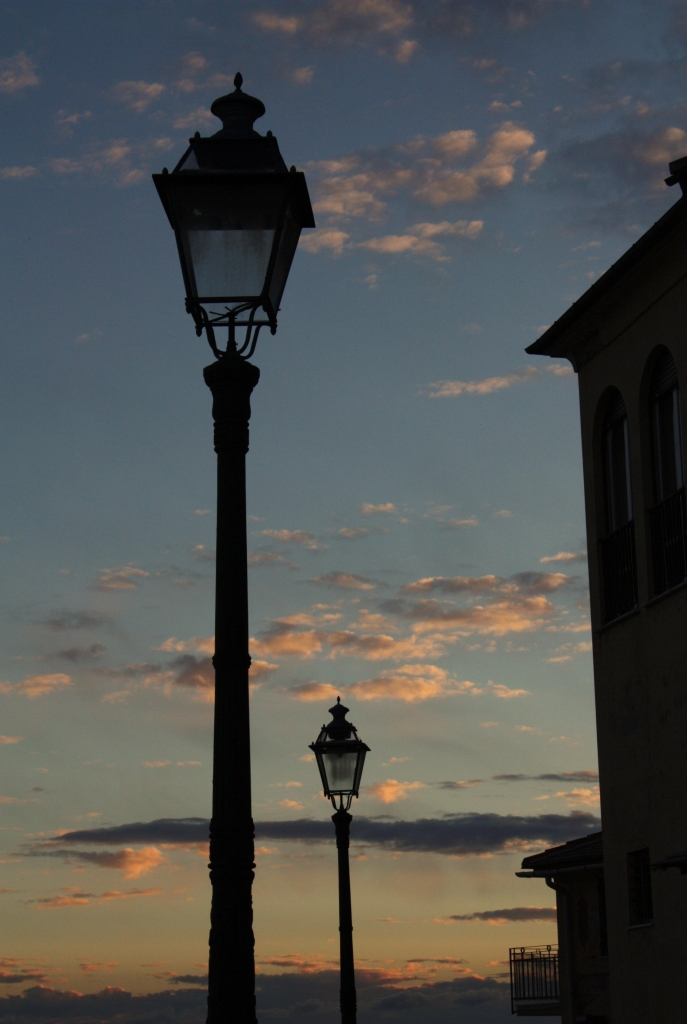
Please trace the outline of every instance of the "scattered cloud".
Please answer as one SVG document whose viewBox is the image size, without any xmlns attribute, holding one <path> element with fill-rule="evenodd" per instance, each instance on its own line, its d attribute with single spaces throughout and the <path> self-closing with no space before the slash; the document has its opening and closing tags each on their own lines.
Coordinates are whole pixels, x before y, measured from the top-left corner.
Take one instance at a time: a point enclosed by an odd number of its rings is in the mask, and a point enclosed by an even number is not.
<svg viewBox="0 0 687 1024">
<path fill-rule="evenodd" d="M 558 919 L 556 907 L 542 907 L 528 906 L 526 907 L 518 907 L 488 911 L 478 911 L 468 914 L 462 914 L 451 915 L 446 918 L 447 921 L 481 921 L 493 925 L 503 925 L 513 922 L 554 922 Z"/>
<path fill-rule="evenodd" d="M 329 228 L 314 230 L 300 237 L 299 246 L 307 252 L 314 253 L 327 252 L 334 256 L 341 256 L 350 238 L 350 234 L 338 229 Z"/>
<path fill-rule="evenodd" d="M 37 69 L 37 63 L 23 51 L 19 51 L 16 55 L 0 60 L 0 94 L 11 94 L 28 87 L 40 85 L 40 80 L 36 73 Z"/>
<path fill-rule="evenodd" d="M 296 34 L 299 30 L 302 21 L 297 16 L 283 16 L 270 12 L 256 12 L 253 16 L 252 21 L 259 27 L 266 31 L 276 32 L 289 36 Z"/>
<path fill-rule="evenodd" d="M 0 175 L 3 179 L 22 180 L 35 177 L 40 173 L 37 168 L 31 165 L 24 166 L 15 166 L 0 168 Z"/>
<path fill-rule="evenodd" d="M 63 673 L 46 674 L 29 677 L 20 683 L 14 684 L 0 683 L 0 693 L 15 693 L 22 694 L 32 700 L 45 695 L 73 685 L 71 677 Z"/>
<path fill-rule="evenodd" d="M 419 782 L 402 782 L 392 779 L 388 779 L 383 782 L 375 783 L 366 787 L 366 793 L 386 804 L 391 804 L 407 798 L 408 793 L 426 788 L 426 784 Z"/>
<path fill-rule="evenodd" d="M 517 384 L 525 383 L 540 379 L 547 373 L 559 378 L 573 376 L 574 372 L 571 367 L 554 363 L 549 365 L 543 370 L 533 366 L 528 366 L 504 375 L 487 378 L 475 381 L 457 381 L 447 380 L 434 382 L 428 386 L 432 389 L 427 395 L 431 398 L 456 397 L 465 394 L 487 395 L 512 387 Z M 504 513 L 494 513 L 499 516 Z"/>
<path fill-rule="evenodd" d="M 55 857 L 72 862 L 120 871 L 127 880 L 136 879 L 165 864 L 166 860 L 162 852 L 155 846 L 145 846 L 140 849 L 129 847 L 113 851 L 95 851 L 70 849 L 64 845 L 64 835 L 55 840 L 30 845 L 21 852 L 30 857 Z"/>
<path fill-rule="evenodd" d="M 540 559 L 540 563 L 544 564 L 555 563 L 568 563 L 580 561 L 586 561 L 587 557 L 587 550 L 579 552 L 571 552 L 561 551 L 554 555 L 550 556 L 545 556 Z"/>
<path fill-rule="evenodd" d="M 516 384 L 527 382 L 539 376 L 541 371 L 534 367 L 527 367 L 505 375 L 487 378 L 482 380 L 465 382 L 457 380 L 451 381 L 447 380 L 435 382 L 429 385 L 433 390 L 428 394 L 431 398 L 454 397 L 466 394 L 486 395 L 509 388 Z"/>
<path fill-rule="evenodd" d="M 91 119 L 93 115 L 90 110 L 79 112 L 70 113 L 67 109 L 59 109 L 54 118 L 55 124 L 63 129 L 63 133 L 69 136 L 73 134 L 72 129 L 82 121 Z"/>
<path fill-rule="evenodd" d="M 123 81 L 114 86 L 112 94 L 116 100 L 123 103 L 129 108 L 140 114 L 146 111 L 150 104 L 156 100 L 166 91 L 166 87 L 160 83 L 150 83 L 143 81 Z"/>
<path fill-rule="evenodd" d="M 416 594 L 421 593 L 463 594 L 525 594 L 529 596 L 552 593 L 571 582 L 571 578 L 563 573 L 533 572 L 521 572 L 509 577 L 499 577 L 492 574 L 476 577 L 457 576 L 453 577 L 427 577 L 404 585 L 401 589 L 402 593 Z"/>
<path fill-rule="evenodd" d="M 324 545 L 319 544 L 314 538 L 311 532 L 300 530 L 276 530 L 267 529 L 260 531 L 263 535 L 284 543 L 297 545 L 313 551 L 320 550 Z"/>
<path fill-rule="evenodd" d="M 439 223 L 420 223 L 406 229 L 403 235 L 388 235 L 370 239 L 357 243 L 357 247 L 377 254 L 394 255 L 404 254 L 429 257 L 438 261 L 446 261 L 450 259 L 444 246 L 438 243 L 436 239 L 452 236 L 475 240 L 483 229 L 483 221 L 470 221 L 462 220 L 454 223 L 446 221 Z"/>
<path fill-rule="evenodd" d="M 294 69 L 290 76 L 295 83 L 299 85 L 306 85 L 310 84 L 313 78 L 315 70 L 315 65 L 311 65 Z"/>
<path fill-rule="evenodd" d="M 304 702 L 334 701 L 341 691 L 330 684 L 311 681 L 290 687 L 288 692 L 292 698 Z M 303 755 L 307 758 L 310 755 Z"/>
<path fill-rule="evenodd" d="M 556 649 L 553 656 L 546 659 L 549 664 L 561 664 L 573 660 L 574 656 L 578 654 L 586 654 L 592 652 L 592 643 L 589 641 L 575 643 L 570 643 L 564 644 Z"/>
<path fill-rule="evenodd" d="M 332 571 L 325 575 L 311 579 L 309 582 L 335 588 L 350 590 L 369 591 L 377 588 L 377 584 L 371 581 L 368 577 L 363 575 Z"/>
<path fill-rule="evenodd" d="M 54 632 L 65 632 L 75 630 L 96 628 L 109 622 L 109 617 L 99 613 L 79 611 L 68 611 L 54 610 L 43 620 L 39 623 Z"/>
<path fill-rule="evenodd" d="M 139 184 L 147 179 L 150 165 L 155 162 L 174 145 L 170 137 L 155 137 L 147 141 L 132 143 L 125 138 L 115 139 L 105 145 L 95 144 L 86 147 L 78 159 L 63 157 L 51 159 L 48 164 L 51 171 L 57 175 L 66 176 L 88 174 L 107 176 L 118 188 Z"/>
<path fill-rule="evenodd" d="M 190 651 L 195 651 L 210 655 L 213 655 L 215 651 L 215 639 L 213 635 L 212 637 L 192 637 L 185 641 L 178 640 L 174 637 L 170 637 L 154 649 L 160 651 L 180 653 Z"/>
<path fill-rule="evenodd" d="M 545 794 L 534 799 L 541 801 L 556 798 L 565 800 L 570 807 L 598 807 L 600 802 L 600 791 L 598 785 L 591 788 L 574 788 L 571 790 L 557 792 L 553 794 Z"/>
<path fill-rule="evenodd" d="M 209 548 L 202 544 L 198 544 L 193 546 L 191 553 L 192 556 L 196 561 L 214 564 L 216 560 L 216 553 L 215 549 Z"/>
<path fill-rule="evenodd" d="M 522 689 L 510 688 L 503 684 L 496 684 L 489 680 L 485 691 L 500 699 L 511 699 L 530 695 L 528 690 Z"/>
<path fill-rule="evenodd" d="M 471 780 L 452 781 L 448 780 L 437 783 L 437 787 L 443 790 L 454 790 L 468 788 L 481 784 L 485 781 L 481 779 L 475 779 Z"/>
<path fill-rule="evenodd" d="M 278 670 L 279 666 L 264 660 L 257 659 L 252 661 L 249 671 L 249 678 L 252 685 L 258 684 L 262 680 L 269 677 Z"/>
<path fill-rule="evenodd" d="M 148 578 L 150 573 L 130 565 L 115 569 L 103 569 L 97 582 L 97 588 L 101 590 L 133 590 L 137 589 L 138 583 L 141 579 Z"/>
<path fill-rule="evenodd" d="M 342 527 L 336 531 L 336 536 L 341 539 L 350 540 L 361 539 L 370 535 L 370 530 L 364 527 L 358 527 L 354 528 L 348 527 Z"/>
<path fill-rule="evenodd" d="M 100 893 L 85 892 L 70 887 L 62 890 L 60 894 L 54 896 L 38 898 L 26 902 L 40 909 L 60 909 L 76 907 L 92 906 L 97 904 L 114 900 L 146 896 L 158 895 L 162 893 L 162 889 L 135 889 L 127 891 L 111 891 Z M 87 965 L 79 965 L 85 970 L 97 969 L 100 965 Z"/>
<path fill-rule="evenodd" d="M 359 700 L 369 700 L 392 699 L 412 703 L 455 694 L 469 694 L 477 689 L 472 682 L 459 682 L 446 670 L 433 665 L 405 665 L 395 669 L 384 670 L 379 676 L 361 681 L 347 688 L 347 692 Z"/>
<path fill-rule="evenodd" d="M 390 515 L 395 515 L 398 511 L 392 502 L 378 504 L 364 503 L 360 506 L 361 515 L 368 516 L 379 514 Z"/>
<path fill-rule="evenodd" d="M 292 810 L 304 810 L 304 805 L 300 802 L 289 799 L 284 799 L 279 801 L 279 805 L 287 809 Z"/>
<path fill-rule="evenodd" d="M 517 595 L 481 605 L 477 604 L 462 608 L 432 599 L 423 599 L 409 604 L 400 599 L 393 599 L 383 603 L 382 609 L 413 622 L 413 630 L 416 634 L 439 629 L 448 630 L 458 636 L 468 636 L 474 633 L 499 637 L 512 633 L 526 632 L 541 628 L 554 613 L 556 609 L 544 595 L 528 597 Z"/>
<path fill-rule="evenodd" d="M 63 649 L 56 652 L 55 657 L 77 664 L 96 660 L 101 658 L 105 652 L 106 648 L 101 643 L 94 643 L 85 647 L 75 646 Z"/>
<path fill-rule="evenodd" d="M 269 551 L 263 552 L 254 552 L 248 555 L 247 562 L 249 566 L 260 567 L 276 567 L 283 566 L 293 570 L 299 568 L 296 564 L 278 553 Z"/>
<path fill-rule="evenodd" d="M 207 107 L 200 106 L 187 114 L 177 117 L 173 123 L 173 127 L 178 130 L 198 130 L 202 127 L 213 126 L 217 124 L 216 118 Z M 207 514 L 210 510 L 203 510 L 196 514 Z"/>
<path fill-rule="evenodd" d="M 599 777 L 597 771 L 591 770 L 580 770 L 572 772 L 546 773 L 536 775 L 516 774 L 503 774 L 491 776 L 494 781 L 514 782 L 535 781 L 576 782 L 597 782 Z"/>
<path fill-rule="evenodd" d="M 13 745 L 17 744 L 25 738 L 21 736 L 12 736 L 0 735 L 0 745 Z"/>
</svg>

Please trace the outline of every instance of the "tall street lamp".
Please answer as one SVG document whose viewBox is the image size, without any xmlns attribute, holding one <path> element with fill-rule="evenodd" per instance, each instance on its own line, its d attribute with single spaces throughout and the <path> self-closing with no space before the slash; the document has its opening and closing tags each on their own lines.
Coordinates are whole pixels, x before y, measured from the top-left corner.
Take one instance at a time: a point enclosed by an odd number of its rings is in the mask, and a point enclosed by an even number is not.
<svg viewBox="0 0 687 1024">
<path fill-rule="evenodd" d="M 247 361 L 253 354 L 261 327 L 268 326 L 274 335 L 281 298 L 302 228 L 315 226 L 304 174 L 286 167 L 272 132 L 262 136 L 253 129 L 253 122 L 266 112 L 261 101 L 242 92 L 242 76 L 237 74 L 234 92 L 215 100 L 211 108 L 224 127 L 210 138 L 196 134 L 175 169 L 152 176 L 175 235 L 186 293 L 186 309 L 193 317 L 198 337 L 204 332 L 217 361 L 203 369 L 204 378 L 213 395 L 214 445 L 217 456 L 217 526 L 214 750 L 212 817 L 210 827 L 211 924 L 209 946 L 208 1024 L 256 1024 L 252 889 L 254 874 L 254 830 L 251 805 L 247 559 L 245 461 L 249 441 L 250 396 L 259 379 L 259 369 Z M 216 331 L 227 327 L 227 348 L 218 348 Z"/>
<path fill-rule="evenodd" d="M 322 781 L 325 797 L 331 799 L 336 812 L 332 817 L 335 827 L 338 859 L 340 955 L 340 1003 L 342 1024 L 356 1024 L 357 1004 L 354 969 L 353 938 L 349 860 L 349 835 L 352 816 L 348 813 L 353 797 L 358 797 L 365 757 L 370 748 L 359 739 L 356 728 L 345 719 L 349 709 L 343 706 L 337 696 L 337 704 L 329 710 L 333 720 L 322 727 L 317 740 L 309 746 L 316 758 Z"/>
</svg>

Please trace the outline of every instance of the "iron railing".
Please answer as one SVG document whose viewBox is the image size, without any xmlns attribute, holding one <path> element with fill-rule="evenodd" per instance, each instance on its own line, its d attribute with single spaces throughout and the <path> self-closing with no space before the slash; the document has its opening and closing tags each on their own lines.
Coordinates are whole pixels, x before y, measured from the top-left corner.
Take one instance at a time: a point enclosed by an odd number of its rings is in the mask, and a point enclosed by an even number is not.
<svg viewBox="0 0 687 1024">
<path fill-rule="evenodd" d="M 631 520 L 601 541 L 601 556 L 604 591 L 604 602 L 605 622 L 610 622 L 637 607 L 637 593 L 634 524 Z"/>
<path fill-rule="evenodd" d="M 557 1004 L 560 998 L 558 949 L 556 945 L 511 948 L 509 952 L 511 996 L 511 1010 L 514 1015 L 519 1008 L 532 1004 Z"/>
<path fill-rule="evenodd" d="M 653 555 L 653 571 L 654 593 L 657 595 L 682 582 L 687 574 L 687 557 L 685 531 L 685 500 L 684 487 L 673 495 L 654 506 L 650 511 L 651 532 Z"/>
</svg>

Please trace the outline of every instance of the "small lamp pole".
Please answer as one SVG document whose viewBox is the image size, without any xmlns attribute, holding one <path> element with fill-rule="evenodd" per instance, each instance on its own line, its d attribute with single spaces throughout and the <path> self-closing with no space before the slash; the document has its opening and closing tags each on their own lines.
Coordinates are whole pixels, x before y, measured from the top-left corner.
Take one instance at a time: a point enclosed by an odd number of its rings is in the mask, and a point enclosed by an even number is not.
<svg viewBox="0 0 687 1024">
<path fill-rule="evenodd" d="M 235 76 L 235 91 L 214 101 L 211 109 L 224 125 L 214 136 L 203 138 L 197 132 L 175 169 L 152 176 L 175 235 L 186 292 L 186 309 L 193 317 L 198 337 L 205 332 L 216 361 L 204 369 L 204 378 L 213 396 L 214 445 L 217 456 L 217 536 L 215 646 L 215 694 L 212 815 L 210 831 L 211 926 L 209 944 L 208 1024 L 256 1024 L 252 883 L 254 876 L 254 830 L 251 805 L 247 554 L 245 457 L 248 450 L 251 393 L 261 373 L 250 361 L 262 326 L 276 332 L 279 306 L 302 227 L 315 227 L 305 177 L 293 167 L 288 171 L 271 131 L 261 137 L 252 123 L 266 112 L 261 101 L 242 92 L 242 76 Z M 217 347 L 216 330 L 227 327 L 227 348 Z"/>
<path fill-rule="evenodd" d="M 354 965 L 351 896 L 349 862 L 349 843 L 351 816 L 349 810 L 353 797 L 358 797 L 365 757 L 370 748 L 359 739 L 356 728 L 345 719 L 349 709 L 343 706 L 338 696 L 337 703 L 330 711 L 333 720 L 327 725 L 323 725 L 317 740 L 309 746 L 315 754 L 323 785 L 324 795 L 331 800 L 335 810 L 332 820 L 335 826 L 338 862 L 339 918 L 340 944 L 340 1004 L 342 1024 L 356 1024 L 357 1006 Z"/>
</svg>

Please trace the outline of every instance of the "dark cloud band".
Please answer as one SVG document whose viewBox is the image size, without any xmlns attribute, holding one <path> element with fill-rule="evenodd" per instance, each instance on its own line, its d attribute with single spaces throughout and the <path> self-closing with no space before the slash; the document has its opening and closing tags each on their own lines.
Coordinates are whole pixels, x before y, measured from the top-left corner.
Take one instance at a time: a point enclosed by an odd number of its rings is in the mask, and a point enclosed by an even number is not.
<svg viewBox="0 0 687 1024">
<path fill-rule="evenodd" d="M 419 852 L 461 856 L 498 852 L 516 844 L 532 844 L 557 845 L 600 829 L 600 820 L 587 812 L 573 812 L 567 815 L 554 814 L 531 816 L 467 813 L 412 821 L 394 820 L 380 820 L 356 816 L 351 827 L 351 841 L 403 852 Z M 167 819 L 70 832 L 55 841 L 60 844 L 177 843 L 182 844 L 208 841 L 209 821 L 199 818 Z M 256 837 L 260 840 L 313 842 L 330 842 L 334 831 L 330 822 L 304 818 L 295 820 L 256 822 Z"/>
</svg>

